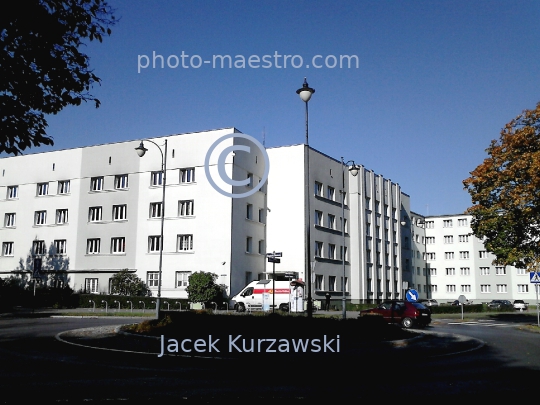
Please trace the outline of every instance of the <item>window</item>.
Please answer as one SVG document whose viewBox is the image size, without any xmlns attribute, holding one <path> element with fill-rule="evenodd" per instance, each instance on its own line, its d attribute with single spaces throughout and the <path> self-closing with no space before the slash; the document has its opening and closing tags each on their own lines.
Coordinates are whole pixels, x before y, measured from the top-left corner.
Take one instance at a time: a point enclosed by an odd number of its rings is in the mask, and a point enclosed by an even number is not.
<svg viewBox="0 0 540 405">
<path fill-rule="evenodd" d="M 480 288 L 481 293 L 490 293 L 491 291 L 491 286 L 488 284 L 482 284 L 481 283 Z"/>
<path fill-rule="evenodd" d="M 507 284 L 497 284 L 497 293 L 507 293 Z"/>
<path fill-rule="evenodd" d="M 436 293 L 438 291 L 437 286 L 438 285 L 430 285 L 430 291 Z"/>
<path fill-rule="evenodd" d="M 101 221 L 102 219 L 102 207 L 100 206 L 98 207 L 90 207 L 89 210 L 89 222 L 94 222 Z"/>
<path fill-rule="evenodd" d="M 487 258 L 487 251 L 479 251 L 479 257 L 480 259 L 484 259 Z"/>
<path fill-rule="evenodd" d="M 517 275 L 525 275 L 527 274 L 526 269 L 522 268 L 517 268 L 516 271 Z"/>
<path fill-rule="evenodd" d="M 159 272 L 147 272 L 147 283 L 148 287 L 158 287 L 159 279 Z"/>
<path fill-rule="evenodd" d="M 4 226 L 7 227 L 15 227 L 16 225 L 16 213 L 6 213 L 5 215 L 5 219 Z"/>
<path fill-rule="evenodd" d="M 456 285 L 446 285 L 446 290 L 449 294 L 450 293 L 456 292 Z"/>
<path fill-rule="evenodd" d="M 480 267 L 480 274 L 483 275 L 489 275 L 490 273 L 490 267 Z"/>
<path fill-rule="evenodd" d="M 317 211 L 316 209 L 315 214 L 315 225 L 321 226 L 323 225 L 322 220 L 323 222 L 323 213 L 321 211 Z"/>
<path fill-rule="evenodd" d="M 437 274 L 437 269 L 435 268 L 431 268 L 429 269 L 430 271 L 430 276 L 436 276 Z"/>
<path fill-rule="evenodd" d="M 469 251 L 460 251 L 460 259 L 469 259 Z"/>
<path fill-rule="evenodd" d="M 8 186 L 7 189 L 7 199 L 14 199 L 18 198 L 18 186 Z"/>
<path fill-rule="evenodd" d="M 461 243 L 468 242 L 469 240 L 469 235 L 459 235 L 459 242 Z"/>
<path fill-rule="evenodd" d="M 335 287 L 336 277 L 334 276 L 329 276 L 329 291 L 335 291 Z"/>
<path fill-rule="evenodd" d="M 46 248 L 45 241 L 41 240 L 34 240 L 32 249 L 34 255 L 44 255 L 46 252 Z"/>
<path fill-rule="evenodd" d="M 345 250 L 345 255 L 343 255 L 343 246 L 341 246 L 340 249 L 340 260 L 347 260 L 347 248 L 345 245 L 344 252 Z"/>
<path fill-rule="evenodd" d="M 496 267 L 496 273 L 494 274 L 499 275 L 506 275 L 506 268 L 504 267 Z"/>
<path fill-rule="evenodd" d="M 316 182 L 315 183 L 315 195 L 320 196 L 322 197 L 323 189 L 322 183 Z"/>
<path fill-rule="evenodd" d="M 425 221 L 425 225 L 426 229 L 434 229 L 434 221 Z"/>
<path fill-rule="evenodd" d="M 37 186 L 37 195 L 39 196 L 43 196 L 48 195 L 48 189 L 49 183 L 38 183 Z"/>
<path fill-rule="evenodd" d="M 85 281 L 85 292 L 88 293 L 99 293 L 98 284 L 98 279 L 96 278 L 86 278 Z"/>
<path fill-rule="evenodd" d="M 458 219 L 458 226 L 460 227 L 467 226 L 467 220 L 466 218 L 464 219 Z"/>
<path fill-rule="evenodd" d="M 66 180 L 62 181 L 58 181 L 58 191 L 57 189 L 58 194 L 69 194 L 70 192 L 70 180 Z"/>
<path fill-rule="evenodd" d="M 37 225 L 45 225 L 46 223 L 46 217 L 47 211 L 36 211 L 35 214 L 35 219 L 34 224 Z"/>
<path fill-rule="evenodd" d="M 159 186 L 163 184 L 163 171 L 156 171 L 151 173 L 151 186 Z"/>
<path fill-rule="evenodd" d="M 195 182 L 195 168 L 183 168 L 185 169 L 180 169 L 180 183 L 191 183 Z"/>
<path fill-rule="evenodd" d="M 193 216 L 194 214 L 194 200 L 180 200 L 179 203 L 179 216 Z"/>
<path fill-rule="evenodd" d="M 527 284 L 519 284 L 517 285 L 518 291 L 518 293 L 528 293 L 529 291 L 528 287 L 530 286 Z"/>
<path fill-rule="evenodd" d="M 265 245 L 264 240 L 259 240 L 258 247 L 258 253 L 261 254 L 265 254 Z"/>
<path fill-rule="evenodd" d="M 336 229 L 336 226 L 335 215 L 329 214 L 328 215 L 327 219 L 328 217 L 327 227 L 331 229 Z"/>
<path fill-rule="evenodd" d="M 471 291 L 471 285 L 461 285 L 461 292 L 464 293 L 470 293 Z"/>
<path fill-rule="evenodd" d="M 13 246 L 14 248 L 14 242 L 3 242 L 2 247 L 2 255 L 5 256 L 12 256 L 14 255 L 14 251 Z"/>
<path fill-rule="evenodd" d="M 128 187 L 128 174 L 123 174 L 121 175 L 116 175 L 115 178 L 115 189 L 127 189 Z"/>
<path fill-rule="evenodd" d="M 453 243 L 453 236 L 451 235 L 446 235 L 448 236 L 444 236 L 444 242 L 445 244 L 449 244 Z"/>
<path fill-rule="evenodd" d="M 100 252 L 100 239 L 98 238 L 90 238 L 92 239 L 87 239 L 87 254 L 99 254 Z"/>
<path fill-rule="evenodd" d="M 371 210 L 371 199 L 368 197 L 366 197 L 365 200 L 365 205 L 367 210 Z"/>
<path fill-rule="evenodd" d="M 189 271 L 177 271 L 176 274 L 176 288 L 185 288 L 189 285 L 188 280 L 189 282 L 189 276 L 193 273 Z"/>
<path fill-rule="evenodd" d="M 449 260 L 454 259 L 454 252 L 445 252 L 445 260 Z"/>
<path fill-rule="evenodd" d="M 114 237 L 112 238 L 111 239 L 111 253 L 114 254 L 120 254 L 125 253 L 125 237 Z"/>
<path fill-rule="evenodd" d="M 435 244 L 435 237 L 426 237 L 426 244 Z"/>
<path fill-rule="evenodd" d="M 251 204 L 247 204 L 246 209 L 246 218 L 252 220 L 253 218 L 253 205 Z"/>
<path fill-rule="evenodd" d="M 252 251 L 252 237 L 247 237 L 246 240 L 246 253 L 251 253 Z"/>
<path fill-rule="evenodd" d="M 125 204 L 121 205 L 113 205 L 113 210 L 112 215 L 113 221 L 127 220 L 127 206 L 128 205 Z"/>
<path fill-rule="evenodd" d="M 317 257 L 322 257 L 323 245 L 323 243 L 318 241 L 316 241 L 315 244 L 315 250 L 314 255 Z"/>
<path fill-rule="evenodd" d="M 54 246 L 56 256 L 57 255 L 63 255 L 67 253 L 66 246 L 66 240 L 62 239 L 63 240 L 54 240 L 53 244 Z"/>
<path fill-rule="evenodd" d="M 148 251 L 151 252 L 158 252 L 160 251 L 161 241 L 161 236 L 149 236 L 149 244 Z"/>
<path fill-rule="evenodd" d="M 435 260 L 435 256 L 436 257 L 434 252 L 430 252 L 432 253 L 427 253 L 427 260 L 431 261 Z"/>
<path fill-rule="evenodd" d="M 55 220 L 56 224 L 67 224 L 68 222 L 68 209 L 57 209 L 56 212 L 56 216 Z"/>
<path fill-rule="evenodd" d="M 450 228 L 454 225 L 452 225 L 452 221 L 451 219 L 449 220 L 443 220 L 443 227 L 446 228 Z"/>
<path fill-rule="evenodd" d="M 446 268 L 446 275 L 449 276 L 454 276 L 455 274 L 455 268 Z"/>
<path fill-rule="evenodd" d="M 328 256 L 326 256 L 330 259 L 335 259 L 336 251 L 336 245 L 334 244 L 328 244 Z"/>
<path fill-rule="evenodd" d="M 99 191 L 103 190 L 104 181 L 104 177 L 102 176 L 100 177 L 95 177 L 91 178 L 91 182 L 90 189 L 92 191 Z"/>
<path fill-rule="evenodd" d="M 177 250 L 180 251 L 192 251 L 193 249 L 193 235 L 191 234 L 185 234 L 183 235 L 178 235 L 178 245 Z"/>
<path fill-rule="evenodd" d="M 460 269 L 460 274 L 463 276 L 470 276 L 470 268 L 468 267 L 463 267 L 461 268 Z"/>
<path fill-rule="evenodd" d="M 259 209 L 259 216 L 258 214 L 259 221 L 260 223 L 264 223 L 264 209 Z"/>
<path fill-rule="evenodd" d="M 323 282 L 324 278 L 324 276 L 322 275 L 315 275 L 315 290 L 323 290 L 324 288 Z"/>
<path fill-rule="evenodd" d="M 161 218 L 163 214 L 162 211 L 162 202 L 153 202 L 155 203 L 150 203 L 150 218 Z"/>
<path fill-rule="evenodd" d="M 333 187 L 329 186 L 327 186 L 327 199 L 334 201 L 335 201 L 335 189 Z"/>
<path fill-rule="evenodd" d="M 253 179 L 253 173 L 248 173 L 247 176 L 248 184 L 247 182 L 246 187 L 251 188 L 254 186 Z"/>
<path fill-rule="evenodd" d="M 341 279 L 341 291 L 348 291 L 348 279 L 346 276 L 344 280 L 342 276 Z M 387 288 L 389 291 L 389 286 Z"/>
</svg>

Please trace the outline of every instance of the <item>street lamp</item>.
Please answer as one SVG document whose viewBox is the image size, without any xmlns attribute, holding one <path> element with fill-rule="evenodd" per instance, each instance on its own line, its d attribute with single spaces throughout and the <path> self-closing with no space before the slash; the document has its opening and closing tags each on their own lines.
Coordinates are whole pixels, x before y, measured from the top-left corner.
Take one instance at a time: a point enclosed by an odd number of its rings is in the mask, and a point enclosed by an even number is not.
<svg viewBox="0 0 540 405">
<path fill-rule="evenodd" d="M 343 275 L 342 284 L 342 318 L 346 320 L 346 286 L 345 279 L 346 281 L 345 250 L 346 243 L 345 236 L 345 209 L 344 211 L 345 203 L 345 166 L 349 166 L 350 163 L 349 172 L 355 177 L 359 174 L 360 168 L 354 161 L 350 160 L 345 163 L 343 157 L 341 157 L 342 175 L 342 188 L 341 192 L 342 198 L 342 214 L 341 223 L 343 243 L 342 248 L 341 254 Z"/>
<path fill-rule="evenodd" d="M 305 270 L 308 293 L 307 298 L 308 303 L 307 308 L 308 318 L 311 318 L 313 313 L 311 286 L 311 271 L 310 267 L 311 255 L 311 239 L 310 235 L 311 223 L 310 200 L 309 159 L 309 137 L 308 114 L 308 103 L 315 89 L 308 87 L 307 78 L 305 78 L 302 88 L 298 89 L 296 92 L 305 103 L 305 126 L 306 130 L 304 150 L 305 187 L 305 201 L 306 207 L 305 220 L 306 226 L 305 237 L 306 243 Z"/>
<path fill-rule="evenodd" d="M 164 152 L 157 143 L 147 139 L 147 141 L 155 145 L 159 150 L 161 154 L 162 170 L 163 175 L 162 180 L 162 196 L 161 219 L 160 245 L 159 252 L 158 288 L 156 303 L 156 318 L 160 320 L 160 308 L 161 290 L 162 270 L 163 254 L 164 232 L 165 206 L 166 175 L 167 151 L 167 140 L 164 141 Z M 143 157 L 148 149 L 145 148 L 143 141 L 141 141 L 139 146 L 135 149 L 139 157 Z"/>
</svg>

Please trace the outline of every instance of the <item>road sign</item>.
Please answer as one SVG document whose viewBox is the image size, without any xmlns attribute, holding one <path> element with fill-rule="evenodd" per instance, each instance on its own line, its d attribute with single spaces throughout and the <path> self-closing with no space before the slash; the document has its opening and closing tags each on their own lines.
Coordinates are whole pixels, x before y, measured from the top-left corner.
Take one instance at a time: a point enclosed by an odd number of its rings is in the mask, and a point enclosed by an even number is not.
<svg viewBox="0 0 540 405">
<path fill-rule="evenodd" d="M 413 289 L 411 289 L 407 291 L 406 295 L 407 301 L 412 302 L 416 302 L 418 299 L 419 295 L 417 291 Z"/>
<path fill-rule="evenodd" d="M 271 257 L 269 255 L 268 260 L 268 262 L 271 263 L 280 263 L 280 259 L 279 258 Z"/>
<path fill-rule="evenodd" d="M 285 275 L 285 277 L 289 278 L 293 278 L 295 277 L 295 273 L 290 272 L 286 272 Z"/>
<path fill-rule="evenodd" d="M 275 252 L 271 253 L 267 253 L 266 255 L 269 257 L 282 257 L 282 252 Z"/>
<path fill-rule="evenodd" d="M 39 278 L 42 266 L 42 258 L 38 257 L 35 257 L 34 259 L 33 274 L 33 278 Z"/>
<path fill-rule="evenodd" d="M 540 284 L 540 272 L 530 272 L 530 283 Z"/>
<path fill-rule="evenodd" d="M 460 303 L 461 304 L 465 304 L 467 301 L 466 296 L 462 295 L 461 294 L 458 298 L 458 300 Z"/>
</svg>

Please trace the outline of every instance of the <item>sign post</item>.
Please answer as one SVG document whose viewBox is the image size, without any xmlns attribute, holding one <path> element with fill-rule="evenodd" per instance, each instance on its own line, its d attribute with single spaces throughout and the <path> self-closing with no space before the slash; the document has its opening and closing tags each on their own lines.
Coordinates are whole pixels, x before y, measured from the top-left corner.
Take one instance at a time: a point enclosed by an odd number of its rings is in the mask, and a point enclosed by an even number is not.
<svg viewBox="0 0 540 405">
<path fill-rule="evenodd" d="M 458 300 L 460 304 L 461 308 L 461 312 L 462 316 L 461 318 L 463 321 L 464 317 L 464 312 L 463 307 L 464 305 L 467 301 L 466 297 L 464 295 L 460 295 L 458 298 Z"/>
<path fill-rule="evenodd" d="M 530 272 L 530 283 L 531 283 L 535 284 L 536 294 L 536 298 L 537 318 L 537 324 L 540 328 L 540 318 L 539 297 L 539 292 L 540 276 L 540 272 Z"/>
<path fill-rule="evenodd" d="M 273 266 L 273 272 L 272 270 L 273 275 L 272 280 L 273 285 L 272 290 L 272 297 L 273 295 L 272 304 L 272 313 L 275 313 L 275 265 L 276 263 L 280 263 L 280 259 L 278 258 L 282 257 L 282 252 L 277 252 L 273 251 L 273 253 L 269 253 L 267 254 L 268 260 L 268 262 L 271 262 Z"/>
</svg>

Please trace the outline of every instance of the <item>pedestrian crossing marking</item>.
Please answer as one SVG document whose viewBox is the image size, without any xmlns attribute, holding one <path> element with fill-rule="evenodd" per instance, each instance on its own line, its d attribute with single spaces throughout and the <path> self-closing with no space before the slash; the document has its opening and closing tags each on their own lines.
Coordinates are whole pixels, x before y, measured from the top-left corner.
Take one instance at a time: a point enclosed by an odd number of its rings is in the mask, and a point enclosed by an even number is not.
<svg viewBox="0 0 540 405">
<path fill-rule="evenodd" d="M 540 273 L 536 272 L 531 272 L 530 275 L 530 282 L 533 283 L 540 283 Z"/>
</svg>

